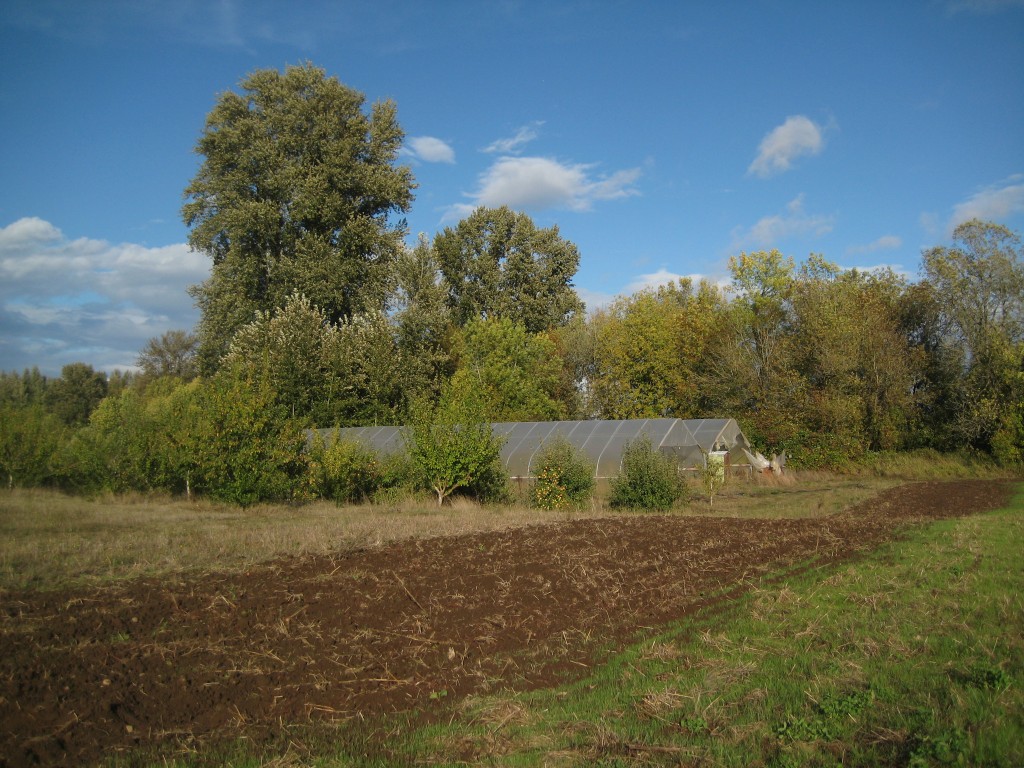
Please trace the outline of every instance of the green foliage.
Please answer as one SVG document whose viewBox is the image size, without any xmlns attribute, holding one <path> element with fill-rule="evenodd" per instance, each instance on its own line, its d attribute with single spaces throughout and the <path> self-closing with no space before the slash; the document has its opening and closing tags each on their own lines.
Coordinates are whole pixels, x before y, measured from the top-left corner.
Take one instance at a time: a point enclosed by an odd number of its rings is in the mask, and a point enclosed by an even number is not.
<svg viewBox="0 0 1024 768">
<path fill-rule="evenodd" d="M 334 439 L 330 444 L 317 450 L 314 455 L 314 460 L 319 464 L 321 495 L 340 504 L 365 502 L 383 485 L 384 471 L 381 460 L 375 452 L 358 441 Z"/>
<path fill-rule="evenodd" d="M 308 459 L 305 452 L 305 438 L 300 427 L 277 402 L 276 393 L 264 382 L 246 377 L 243 370 L 223 372 L 192 392 L 188 416 L 180 422 L 177 443 L 183 468 L 195 477 L 190 478 L 191 487 L 214 498 L 245 506 L 259 502 L 291 499 L 304 495 Z"/>
<path fill-rule="evenodd" d="M 30 369 L 25 369 L 21 375 L 16 372 L 0 372 L 0 405 L 23 406 L 44 404 L 46 391 L 49 385 L 47 377 L 43 376 L 37 366 Z"/>
<path fill-rule="evenodd" d="M 497 465 L 502 443 L 493 433 L 482 399 L 474 390 L 449 387 L 443 394 L 439 404 L 433 407 L 426 399 L 412 403 L 406 435 L 408 453 L 423 483 L 435 493 L 439 507 L 455 490 L 477 485 L 477 489 L 493 488 L 495 478 L 500 478 L 503 472 Z"/>
<path fill-rule="evenodd" d="M 926 287 L 933 292 L 936 326 L 932 331 L 933 354 L 947 364 L 932 370 L 932 383 L 950 407 L 936 411 L 935 431 L 947 434 L 948 443 L 956 447 L 971 447 L 991 452 L 1006 463 L 1018 462 L 1024 449 L 1024 432 L 1021 428 L 1020 404 L 1024 399 L 1024 252 L 1019 235 L 997 224 L 971 220 L 958 226 L 953 234 L 953 247 L 937 247 L 923 253 L 922 270 Z"/>
<path fill-rule="evenodd" d="M 687 278 L 678 282 L 618 299 L 607 309 L 596 312 L 591 321 L 593 336 L 591 365 L 583 374 L 587 379 L 591 406 L 607 418 L 632 418 L 674 416 L 685 418 L 701 415 L 703 411 L 702 377 L 725 303 L 717 288 L 703 281 L 696 290 Z"/>
<path fill-rule="evenodd" d="M 589 502 L 595 488 L 594 467 L 566 438 L 560 436 L 544 446 L 537 458 L 536 465 L 537 477 L 532 490 L 532 500 L 534 505 L 542 509 L 554 509 L 581 508 Z"/>
<path fill-rule="evenodd" d="M 380 468 L 380 482 L 372 497 L 373 503 L 392 504 L 416 498 L 429 490 L 424 484 L 422 474 L 413 460 L 406 451 L 399 451 L 382 457 Z"/>
<path fill-rule="evenodd" d="M 887 450 L 898 446 L 908 431 L 909 415 L 914 407 L 914 384 L 918 374 L 911 346 L 900 325 L 901 298 L 906 288 L 904 281 L 889 270 L 874 272 L 842 271 L 818 256 L 812 256 L 801 269 L 792 291 L 796 365 L 807 386 L 805 425 L 810 432 L 840 436 L 843 462 L 857 457 L 868 450 Z"/>
<path fill-rule="evenodd" d="M 388 215 L 409 209 L 414 182 L 409 168 L 394 165 L 404 137 L 392 102 L 376 103 L 366 115 L 363 95 L 310 64 L 287 67 L 283 73 L 272 69 L 257 70 L 242 81 L 240 93 L 230 91 L 219 96 L 195 149 L 204 160 L 185 192 L 184 221 L 190 229 L 189 244 L 212 259 L 211 276 L 191 290 L 202 313 L 199 328 L 201 366 L 205 373 L 217 367 L 237 329 L 250 321 L 256 311 L 268 312 L 282 305 L 293 291 L 305 296 L 334 322 L 362 312 L 384 309 L 392 285 L 394 262 L 403 248 L 404 224 L 389 224 Z"/>
<path fill-rule="evenodd" d="M 0 474 L 4 483 L 9 487 L 35 487 L 49 485 L 54 482 L 53 459 L 69 431 L 62 421 L 38 404 L 22 406 L 0 403 Z"/>
<path fill-rule="evenodd" d="M 171 376 L 186 381 L 192 380 L 197 375 L 196 354 L 199 339 L 193 334 L 183 330 L 170 330 L 158 337 L 151 338 L 140 353 L 136 362 L 142 370 L 145 377 L 152 378 Z"/>
<path fill-rule="evenodd" d="M 167 425 L 156 408 L 152 408 L 157 398 L 146 399 L 136 391 L 130 389 L 104 399 L 93 413 L 90 423 L 76 433 L 64 455 L 63 474 L 65 483 L 80 490 L 123 492 L 135 490 L 167 489 L 166 456 L 161 446 L 162 435 Z"/>
<path fill-rule="evenodd" d="M 563 325 L 584 308 L 571 284 L 579 264 L 579 254 L 575 245 L 561 238 L 557 227 L 538 229 L 528 215 L 503 207 L 495 209 L 478 208 L 454 228 L 448 227 L 434 238 L 434 253 L 448 289 L 448 303 L 458 324 L 463 325 L 475 319 L 498 317 L 511 319 L 523 325 L 530 334 Z"/>
<path fill-rule="evenodd" d="M 620 475 L 612 480 L 610 502 L 612 507 L 642 510 L 667 511 L 687 496 L 687 489 L 679 475 L 675 462 L 655 449 L 647 436 L 643 435 L 627 444 L 624 449 Z"/>
<path fill-rule="evenodd" d="M 451 381 L 455 389 L 472 390 L 481 397 L 491 420 L 499 422 L 556 420 L 565 416 L 562 407 L 555 397 L 559 384 L 560 366 L 553 343 L 546 335 L 529 333 L 524 326 L 507 318 L 470 321 L 463 331 L 462 359 Z"/>
<path fill-rule="evenodd" d="M 699 469 L 699 476 L 701 484 L 709 501 L 709 505 L 713 505 L 713 499 L 726 483 L 726 474 L 724 457 L 705 452 L 703 465 Z"/>
<path fill-rule="evenodd" d="M 48 408 L 66 424 L 70 426 L 79 426 L 87 423 L 90 415 L 107 393 L 107 383 L 105 374 L 93 370 L 92 366 L 84 363 L 72 363 L 63 367 L 61 377 L 49 383 L 46 390 L 46 400 Z"/>
<path fill-rule="evenodd" d="M 454 372 L 453 348 L 457 334 L 447 301 L 447 291 L 440 278 L 439 268 L 430 245 L 425 236 L 421 235 L 415 248 L 402 254 L 397 263 L 397 293 L 395 300 L 398 350 L 403 362 L 404 389 L 412 399 L 425 396 L 434 399 L 439 395 L 443 384 Z"/>
<path fill-rule="evenodd" d="M 294 293 L 287 298 L 283 307 L 267 312 L 257 312 L 255 318 L 235 334 L 223 364 L 246 372 L 247 376 L 262 381 L 277 394 L 277 401 L 295 418 L 314 424 L 360 425 L 393 421 L 402 401 L 404 360 L 396 344 L 394 329 L 386 316 L 379 312 L 366 312 L 334 323 L 304 296 Z"/>
</svg>

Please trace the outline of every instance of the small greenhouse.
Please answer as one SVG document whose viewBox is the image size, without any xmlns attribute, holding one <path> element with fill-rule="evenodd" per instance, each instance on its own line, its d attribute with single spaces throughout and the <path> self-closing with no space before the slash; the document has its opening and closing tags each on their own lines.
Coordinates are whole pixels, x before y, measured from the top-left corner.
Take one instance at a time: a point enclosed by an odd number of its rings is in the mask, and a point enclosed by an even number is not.
<svg viewBox="0 0 1024 768">
<path fill-rule="evenodd" d="M 543 445 L 562 435 L 595 465 L 595 477 L 600 480 L 615 477 L 620 473 L 623 450 L 630 441 L 646 435 L 656 449 L 674 458 L 681 469 L 703 466 L 705 454 L 715 451 L 723 452 L 730 466 L 745 465 L 761 470 L 768 462 L 753 450 L 734 419 L 702 419 L 690 420 L 662 418 L 652 419 L 493 423 L 494 433 L 504 439 L 500 457 L 510 478 L 514 480 L 535 478 L 535 462 Z M 404 429 L 400 427 L 357 427 L 318 430 L 326 441 L 337 439 L 359 441 L 385 456 L 405 449 Z"/>
</svg>

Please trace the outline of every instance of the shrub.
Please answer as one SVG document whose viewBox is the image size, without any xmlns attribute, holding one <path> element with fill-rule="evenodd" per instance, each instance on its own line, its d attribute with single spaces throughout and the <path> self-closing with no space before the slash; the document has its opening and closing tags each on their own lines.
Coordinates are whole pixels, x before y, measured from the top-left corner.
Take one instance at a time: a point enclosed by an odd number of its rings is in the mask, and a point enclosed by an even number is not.
<svg viewBox="0 0 1024 768">
<path fill-rule="evenodd" d="M 560 436 L 543 448 L 538 458 L 537 478 L 532 489 L 532 501 L 535 506 L 542 509 L 580 508 L 588 502 L 593 492 L 595 484 L 593 465 L 565 438 Z"/>
<path fill-rule="evenodd" d="M 305 437 L 299 423 L 289 418 L 286 410 L 276 403 L 276 394 L 267 382 L 238 375 L 238 371 L 226 370 L 194 389 L 183 388 L 190 395 L 183 404 L 189 406 L 176 425 L 175 441 L 186 460 L 183 471 L 187 471 L 191 487 L 216 499 L 246 507 L 259 502 L 287 500 L 301 495 L 304 479 L 308 477 L 308 457 L 305 453 Z"/>
<path fill-rule="evenodd" d="M 321 480 L 321 495 L 340 504 L 363 502 L 371 498 L 381 485 L 384 478 L 384 467 L 377 454 L 359 441 L 339 439 L 323 449 L 319 457 Z"/>
<path fill-rule="evenodd" d="M 647 436 L 642 436 L 627 444 L 623 452 L 622 469 L 620 475 L 612 481 L 610 503 L 612 507 L 649 510 L 666 511 L 685 498 L 687 489 L 679 475 L 674 461 L 655 450 Z"/>
</svg>

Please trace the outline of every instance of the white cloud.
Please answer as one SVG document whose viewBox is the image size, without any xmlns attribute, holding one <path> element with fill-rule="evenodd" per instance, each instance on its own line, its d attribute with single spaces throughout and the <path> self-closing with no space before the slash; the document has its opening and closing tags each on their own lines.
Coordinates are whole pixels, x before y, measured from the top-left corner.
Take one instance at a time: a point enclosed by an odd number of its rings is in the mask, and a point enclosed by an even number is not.
<svg viewBox="0 0 1024 768">
<path fill-rule="evenodd" d="M 38 365 L 43 372 L 55 376 L 66 363 L 81 361 L 107 371 L 130 368 L 146 340 L 173 328 L 193 328 L 199 316 L 186 290 L 189 285 L 204 281 L 209 273 L 209 260 L 183 243 L 154 248 L 129 243 L 117 244 L 86 238 L 70 240 L 56 227 L 40 218 L 24 218 L 0 229 L 0 370 L 15 370 Z"/>
<path fill-rule="evenodd" d="M 787 204 L 785 213 L 764 217 L 746 231 L 738 228 L 733 231 L 733 249 L 749 246 L 764 247 L 778 247 L 779 241 L 792 236 L 807 235 L 819 236 L 830 232 L 834 225 L 834 216 L 809 215 L 803 208 L 804 195 L 802 194 Z"/>
<path fill-rule="evenodd" d="M 60 231 L 51 224 L 37 217 L 27 217 L 18 220 L 0 230 L 0 255 L 6 251 L 20 248 L 33 243 L 45 243 L 61 237 Z"/>
<path fill-rule="evenodd" d="M 863 254 L 886 250 L 892 250 L 902 247 L 903 241 L 899 236 L 891 235 L 884 235 L 875 240 L 870 243 L 863 245 L 852 246 L 847 249 L 847 254 Z"/>
<path fill-rule="evenodd" d="M 627 169 L 605 177 L 593 178 L 590 173 L 593 166 L 581 164 L 565 164 L 552 159 L 540 157 L 502 157 L 480 176 L 480 189 L 470 196 L 474 206 L 498 207 L 504 205 L 519 209 L 565 208 L 577 211 L 590 210 L 594 201 L 616 199 L 639 194 L 634 185 L 641 173 L 640 169 Z"/>
<path fill-rule="evenodd" d="M 515 154 L 519 151 L 521 147 L 537 138 L 538 134 L 538 128 L 543 125 L 543 121 L 537 121 L 528 125 L 520 127 L 514 136 L 497 140 L 483 149 L 484 153 Z"/>
<path fill-rule="evenodd" d="M 950 232 L 958 225 L 974 218 L 991 221 L 997 221 L 1019 213 L 1024 212 L 1024 175 L 1015 175 L 1002 182 L 979 191 L 966 200 L 955 206 L 948 228 Z"/>
<path fill-rule="evenodd" d="M 455 153 L 453 148 L 441 139 L 428 136 L 421 136 L 408 139 L 408 149 L 413 156 L 425 162 L 450 163 L 455 163 Z"/>
<path fill-rule="evenodd" d="M 626 286 L 625 290 L 626 294 L 632 294 L 644 290 L 657 288 L 682 279 L 690 279 L 696 286 L 700 281 L 703 275 L 683 275 L 671 272 L 663 268 L 659 268 L 656 272 L 638 275 Z"/>
<path fill-rule="evenodd" d="M 824 139 L 821 128 L 804 115 L 789 116 L 783 124 L 775 128 L 764 137 L 760 143 L 758 155 L 748 168 L 748 174 L 766 178 L 789 170 L 796 159 L 805 155 L 818 155 L 824 147 Z"/>
</svg>

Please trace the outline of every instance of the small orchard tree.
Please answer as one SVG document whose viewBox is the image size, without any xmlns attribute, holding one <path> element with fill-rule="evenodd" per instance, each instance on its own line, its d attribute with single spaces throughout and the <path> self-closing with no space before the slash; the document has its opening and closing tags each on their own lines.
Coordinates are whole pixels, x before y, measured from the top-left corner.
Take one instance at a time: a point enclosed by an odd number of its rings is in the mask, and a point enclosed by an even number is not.
<svg viewBox="0 0 1024 768">
<path fill-rule="evenodd" d="M 450 387 L 443 393 L 439 405 L 433 406 L 426 400 L 419 400 L 412 405 L 406 435 L 407 450 L 412 461 L 426 486 L 432 489 L 437 497 L 438 507 L 455 491 L 461 488 L 469 488 L 482 479 L 494 476 L 503 440 L 494 435 L 481 398 L 473 390 Z"/>
<path fill-rule="evenodd" d="M 704 452 L 704 464 L 699 471 L 700 482 L 709 499 L 709 506 L 713 506 L 713 498 L 725 484 L 726 478 L 724 457 L 713 452 Z"/>
<path fill-rule="evenodd" d="M 627 444 L 623 452 L 622 469 L 620 475 L 612 481 L 610 502 L 612 507 L 647 510 L 666 511 L 686 496 L 686 487 L 679 476 L 675 462 L 655 449 L 645 434 Z"/>
</svg>

